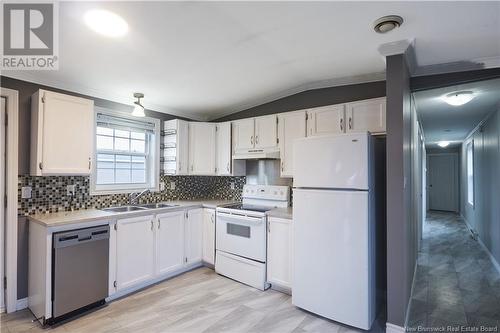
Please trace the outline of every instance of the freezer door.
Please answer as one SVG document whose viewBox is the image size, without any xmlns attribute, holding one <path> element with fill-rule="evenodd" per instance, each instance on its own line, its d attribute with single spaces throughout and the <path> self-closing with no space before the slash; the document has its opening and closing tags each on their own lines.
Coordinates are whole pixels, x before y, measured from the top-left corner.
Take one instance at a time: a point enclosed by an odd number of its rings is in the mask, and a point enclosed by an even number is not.
<svg viewBox="0 0 500 333">
<path fill-rule="evenodd" d="M 358 134 L 346 134 L 298 139 L 294 141 L 294 175 L 293 186 L 307 188 L 335 188 L 358 189 L 368 189 L 369 179 L 369 145 L 370 137 L 368 133 L 362 133 Z"/>
<path fill-rule="evenodd" d="M 374 259 L 373 241 L 369 224 L 369 192 L 356 191 L 295 190 L 293 219 L 294 231 L 294 256 L 292 286 L 292 301 L 294 305 L 333 320 L 363 329 L 369 329 L 375 317 L 375 278 L 373 272 L 372 255 Z"/>
</svg>

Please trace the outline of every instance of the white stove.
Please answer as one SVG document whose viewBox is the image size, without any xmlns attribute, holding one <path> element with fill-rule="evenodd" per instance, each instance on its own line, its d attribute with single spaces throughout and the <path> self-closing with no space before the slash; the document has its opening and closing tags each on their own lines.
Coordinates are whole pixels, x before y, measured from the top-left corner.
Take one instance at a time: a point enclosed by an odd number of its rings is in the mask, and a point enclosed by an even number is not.
<svg viewBox="0 0 500 333">
<path fill-rule="evenodd" d="M 254 185 L 244 185 L 242 203 L 223 207 L 218 207 L 216 211 L 216 256 L 215 269 L 217 273 L 262 290 L 269 288 L 266 282 L 267 232 L 267 225 L 266 212 L 274 208 L 280 207 L 284 208 L 289 206 L 290 188 L 287 186 Z"/>
</svg>

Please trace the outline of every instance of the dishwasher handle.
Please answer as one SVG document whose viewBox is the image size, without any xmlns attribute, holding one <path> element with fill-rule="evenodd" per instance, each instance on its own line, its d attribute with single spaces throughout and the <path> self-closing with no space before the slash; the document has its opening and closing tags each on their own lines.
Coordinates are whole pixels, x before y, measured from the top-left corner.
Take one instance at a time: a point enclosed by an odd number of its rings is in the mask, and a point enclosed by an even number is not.
<svg viewBox="0 0 500 333">
<path fill-rule="evenodd" d="M 54 233 L 53 238 L 53 248 L 62 248 L 70 246 L 74 246 L 79 244 L 92 242 L 109 239 L 109 225 L 102 225 L 102 226 L 87 228 L 80 229 L 62 232 Z"/>
</svg>

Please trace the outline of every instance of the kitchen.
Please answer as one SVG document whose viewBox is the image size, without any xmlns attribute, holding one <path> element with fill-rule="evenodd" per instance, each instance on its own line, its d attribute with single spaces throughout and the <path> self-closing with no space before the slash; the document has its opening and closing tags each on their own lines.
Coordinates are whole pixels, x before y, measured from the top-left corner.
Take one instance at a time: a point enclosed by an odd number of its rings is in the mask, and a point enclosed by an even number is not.
<svg viewBox="0 0 500 333">
<path fill-rule="evenodd" d="M 388 281 L 390 272 L 388 231 L 390 199 L 387 161 L 392 161 L 390 119 L 394 120 L 389 76 L 382 72 L 391 65 L 381 60 L 368 76 L 364 74 L 284 91 L 247 103 L 243 88 L 235 83 L 233 93 L 239 92 L 240 104 L 218 109 L 214 101 L 200 90 L 197 97 L 179 94 L 192 103 L 190 111 L 162 102 L 161 84 L 149 76 L 153 83 L 127 84 L 125 97 L 97 91 L 99 77 L 94 88 L 85 90 L 77 83 L 64 85 L 54 79 L 58 72 L 2 72 L 1 87 L 18 92 L 18 167 L 15 201 L 16 231 L 6 222 L 7 259 L 15 246 L 16 268 L 7 264 L 6 312 L 23 313 L 19 324 L 2 315 L 2 329 L 22 331 L 32 329 L 126 331 L 290 331 L 297 330 L 397 332 L 404 324 L 392 325 L 393 301 Z M 117 3 L 77 24 L 86 44 L 125 40 L 137 25 L 131 24 L 121 36 L 94 37 L 97 28 L 88 23 L 107 13 L 123 13 L 127 21 L 138 23 L 125 13 L 138 5 Z M 370 18 L 370 33 L 377 37 L 404 32 L 403 18 L 393 15 L 381 21 Z M 91 4 L 61 4 L 61 24 L 94 11 Z M 144 8 L 149 14 L 169 8 L 173 14 L 204 7 L 198 4 L 187 10 L 178 4 L 153 3 Z M 60 72 L 75 77 L 78 68 L 61 67 Z M 380 47 L 373 58 L 394 56 Z M 314 4 L 312 18 L 324 7 L 337 4 Z M 61 45 L 75 61 L 75 47 Z M 253 96 L 259 96 L 260 79 L 254 83 Z M 280 11 L 276 4 L 262 3 L 270 9 Z M 302 8 L 290 5 L 289 11 L 297 14 Z M 204 100 L 208 104 L 202 111 L 196 103 Z M 83 75 L 81 82 L 89 86 L 91 81 Z M 379 30 L 385 23 L 392 32 Z M 227 10 L 241 10 L 228 4 Z M 68 39 L 62 31 L 61 42 Z"/>
</svg>

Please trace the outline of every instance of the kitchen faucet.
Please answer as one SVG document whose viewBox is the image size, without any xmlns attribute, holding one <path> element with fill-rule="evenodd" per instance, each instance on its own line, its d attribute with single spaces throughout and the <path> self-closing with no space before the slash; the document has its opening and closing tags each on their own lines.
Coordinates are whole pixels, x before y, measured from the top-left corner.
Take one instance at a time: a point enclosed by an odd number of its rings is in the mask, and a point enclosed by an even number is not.
<svg viewBox="0 0 500 333">
<path fill-rule="evenodd" d="M 148 189 L 146 189 L 140 192 L 133 192 L 129 194 L 129 204 L 132 205 L 137 204 L 140 197 L 146 193 L 150 192 L 150 190 Z"/>
</svg>

